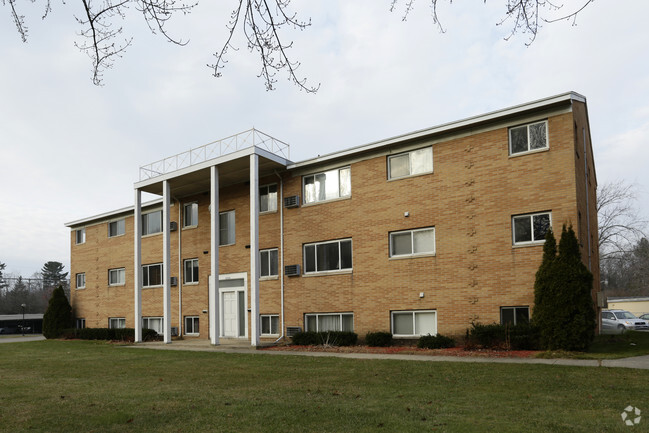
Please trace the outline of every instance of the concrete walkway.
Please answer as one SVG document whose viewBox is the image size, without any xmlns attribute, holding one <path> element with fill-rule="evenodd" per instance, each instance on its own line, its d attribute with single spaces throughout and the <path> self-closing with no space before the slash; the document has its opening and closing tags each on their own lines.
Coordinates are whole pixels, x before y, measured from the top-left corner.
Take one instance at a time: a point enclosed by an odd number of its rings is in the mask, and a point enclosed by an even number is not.
<svg viewBox="0 0 649 433">
<path fill-rule="evenodd" d="M 121 346 L 127 348 L 166 350 L 176 350 L 268 355 L 324 357 L 333 357 L 355 359 L 378 359 L 401 360 L 432 362 L 496 363 L 511 364 L 536 364 L 591 367 L 612 367 L 642 369 L 649 369 L 649 355 L 612 360 L 547 359 L 527 358 L 500 358 L 478 357 L 444 356 L 397 354 L 317 352 L 285 351 L 258 350 L 250 345 L 247 340 L 232 340 L 222 339 L 219 346 L 212 346 L 208 340 L 198 339 L 190 340 L 176 340 L 169 344 L 158 342 L 150 342 Z"/>
<path fill-rule="evenodd" d="M 6 343 L 27 342 L 34 341 L 45 340 L 44 336 L 40 334 L 28 334 L 24 335 L 18 334 L 6 334 L 8 335 L 2 334 L 4 335 L 0 335 L 0 343 Z"/>
</svg>

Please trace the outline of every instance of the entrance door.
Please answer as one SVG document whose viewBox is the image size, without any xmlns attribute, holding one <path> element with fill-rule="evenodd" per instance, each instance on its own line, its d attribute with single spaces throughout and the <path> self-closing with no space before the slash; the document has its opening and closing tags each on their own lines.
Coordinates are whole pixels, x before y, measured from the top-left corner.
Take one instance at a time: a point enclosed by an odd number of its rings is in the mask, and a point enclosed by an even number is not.
<svg viewBox="0 0 649 433">
<path fill-rule="evenodd" d="M 232 291 L 222 293 L 223 307 L 223 336 L 225 337 L 234 338 L 238 336 L 238 325 L 237 314 L 238 310 L 237 305 L 237 292 Z"/>
</svg>

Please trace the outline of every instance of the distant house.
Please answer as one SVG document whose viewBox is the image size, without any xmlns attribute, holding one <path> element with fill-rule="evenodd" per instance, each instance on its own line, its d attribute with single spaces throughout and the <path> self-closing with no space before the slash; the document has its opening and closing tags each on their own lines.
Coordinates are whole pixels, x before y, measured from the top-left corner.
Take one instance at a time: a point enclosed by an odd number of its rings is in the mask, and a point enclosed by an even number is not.
<svg viewBox="0 0 649 433">
<path fill-rule="evenodd" d="M 595 175 L 586 98 L 571 92 L 297 162 L 289 160 L 288 145 L 254 129 L 142 167 L 135 186 L 135 205 L 66 223 L 71 230 L 71 301 L 80 327 L 134 327 L 139 342 L 142 327 L 156 329 L 170 343 L 172 334 L 208 339 L 215 345 L 223 338 L 248 339 L 252 345 L 277 340 L 298 331 L 346 330 L 363 336 L 369 331 L 388 331 L 398 338 L 413 338 L 427 334 L 462 334 L 472 322 L 517 323 L 531 318 L 535 272 L 540 264 L 546 230 L 561 231 L 562 224 L 572 224 L 580 242 L 583 263 L 594 273 L 593 300 L 600 290 Z M 162 198 L 142 205 L 142 192 L 158 195 Z"/>
<path fill-rule="evenodd" d="M 620 309 L 628 311 L 632 313 L 637 316 L 647 313 L 649 313 L 649 297 L 607 297 L 608 309 Z"/>
</svg>

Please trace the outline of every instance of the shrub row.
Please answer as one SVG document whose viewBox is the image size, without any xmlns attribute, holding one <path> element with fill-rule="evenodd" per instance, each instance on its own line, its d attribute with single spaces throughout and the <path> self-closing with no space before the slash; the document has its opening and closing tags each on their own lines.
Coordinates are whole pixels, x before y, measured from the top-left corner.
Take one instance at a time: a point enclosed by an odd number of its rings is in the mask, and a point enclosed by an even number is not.
<svg viewBox="0 0 649 433">
<path fill-rule="evenodd" d="M 393 338 L 391 332 L 386 332 L 380 331 L 378 332 L 368 332 L 365 338 L 365 342 L 367 346 L 376 347 L 390 347 L 393 343 Z"/>
<path fill-rule="evenodd" d="M 97 340 L 118 341 L 133 342 L 134 340 L 135 332 L 133 328 L 82 328 L 80 329 L 69 329 L 63 332 L 63 337 L 67 339 Z M 159 337 L 155 330 L 144 328 L 142 331 L 142 341 L 153 341 L 159 339 Z"/>
<path fill-rule="evenodd" d="M 539 332 L 538 328 L 528 323 L 523 323 L 515 325 L 507 324 L 497 324 L 495 323 L 486 325 L 478 323 L 473 323 L 471 328 L 467 329 L 466 340 L 467 347 L 476 347 L 511 350 L 534 350 L 539 348 Z"/>
<path fill-rule="evenodd" d="M 330 331 L 326 332 L 297 332 L 292 338 L 292 345 L 317 345 L 340 346 L 351 346 L 356 344 L 358 339 L 358 335 L 352 332 L 336 331 Z"/>
</svg>

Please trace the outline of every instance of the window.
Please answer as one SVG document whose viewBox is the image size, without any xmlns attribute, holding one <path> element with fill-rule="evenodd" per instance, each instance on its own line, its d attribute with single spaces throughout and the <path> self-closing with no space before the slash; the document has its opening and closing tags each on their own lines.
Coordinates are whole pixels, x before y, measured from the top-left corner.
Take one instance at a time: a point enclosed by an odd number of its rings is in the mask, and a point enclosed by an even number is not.
<svg viewBox="0 0 649 433">
<path fill-rule="evenodd" d="M 76 288 L 78 289 L 85 288 L 85 273 L 77 273 L 76 276 Z"/>
<path fill-rule="evenodd" d="M 336 271 L 348 269 L 352 269 L 352 242 L 350 238 L 345 240 L 341 240 L 326 242 L 307 244 L 304 247 L 304 268 L 306 273 L 310 273 L 332 271 Z"/>
<path fill-rule="evenodd" d="M 260 260 L 261 264 L 260 269 L 260 277 L 278 276 L 278 249 L 272 249 L 260 250 Z"/>
<path fill-rule="evenodd" d="M 164 334 L 164 319 L 161 317 L 142 317 L 142 329 L 150 329 L 156 331 L 157 334 Z"/>
<path fill-rule="evenodd" d="M 428 254 L 435 254 L 435 228 L 427 228 L 403 231 L 390 233 L 390 257 L 406 256 L 410 256 Z"/>
<path fill-rule="evenodd" d="M 510 155 L 512 155 L 534 151 L 548 148 L 547 131 L 547 121 L 538 122 L 515 127 L 509 129 L 509 135 Z"/>
<path fill-rule="evenodd" d="M 85 318 L 77 318 L 75 322 L 76 329 L 83 329 L 86 327 L 86 323 Z"/>
<path fill-rule="evenodd" d="M 261 327 L 261 335 L 279 335 L 279 315 L 260 315 Z"/>
<path fill-rule="evenodd" d="M 388 167 L 389 179 L 399 178 L 427 173 L 431 173 L 433 170 L 433 160 L 432 147 L 427 147 L 425 148 L 416 150 L 388 157 Z"/>
<path fill-rule="evenodd" d="M 521 245 L 535 243 L 540 243 L 544 242 L 546 233 L 551 226 L 551 212 L 542 212 L 533 214 L 514 216 L 512 219 L 513 241 L 514 245 Z"/>
<path fill-rule="evenodd" d="M 424 335 L 436 335 L 436 311 L 396 311 L 392 313 L 392 334 L 395 336 L 412 337 L 416 337 Z"/>
<path fill-rule="evenodd" d="M 122 219 L 121 220 L 110 222 L 108 225 L 108 237 L 113 237 L 120 236 L 125 234 L 125 221 L 126 220 Z"/>
<path fill-rule="evenodd" d="M 312 203 L 351 196 L 351 188 L 350 167 L 332 170 L 303 177 L 303 189 L 304 203 Z"/>
<path fill-rule="evenodd" d="M 199 333 L 199 317 L 197 316 L 186 316 L 185 319 L 185 326 L 184 331 L 185 335 L 198 335 Z"/>
<path fill-rule="evenodd" d="M 109 318 L 109 328 L 125 328 L 125 318 Z"/>
<path fill-rule="evenodd" d="M 81 229 L 76 230 L 75 236 L 76 240 L 76 244 L 81 244 L 85 243 L 86 239 L 86 233 L 85 228 Z"/>
<path fill-rule="evenodd" d="M 192 227 L 198 225 L 198 203 L 194 202 L 190 203 L 184 205 L 184 210 L 183 227 Z"/>
<path fill-rule="evenodd" d="M 354 326 L 353 313 L 326 313 L 324 314 L 305 314 L 305 321 L 306 331 L 320 332 L 333 331 L 344 331 L 353 332 Z"/>
<path fill-rule="evenodd" d="M 125 283 L 125 268 L 119 268 L 117 269 L 110 269 L 109 272 L 109 284 L 110 286 L 119 285 L 124 285 Z"/>
<path fill-rule="evenodd" d="M 271 212 L 277 210 L 277 184 L 271 184 L 273 185 L 260 186 L 260 212 Z"/>
<path fill-rule="evenodd" d="M 157 211 L 145 214 L 142 215 L 142 235 L 144 236 L 161 232 L 162 230 L 162 210 Z"/>
<path fill-rule="evenodd" d="M 235 212 L 233 209 L 232 211 L 222 212 L 218 215 L 220 219 L 219 224 L 220 236 L 219 245 L 223 246 L 235 244 Z"/>
<path fill-rule="evenodd" d="M 529 323 L 529 307 L 527 306 L 522 307 L 502 307 L 500 312 L 501 316 L 501 324 L 505 325 L 510 324 L 515 325 L 525 323 Z"/>
<path fill-rule="evenodd" d="M 195 283 L 199 283 L 199 264 L 198 259 L 188 259 L 184 261 L 184 283 L 186 284 Z"/>
<path fill-rule="evenodd" d="M 163 284 L 162 279 L 162 273 L 163 268 L 162 264 L 151 264 L 142 266 L 143 287 L 149 287 L 160 286 Z"/>
</svg>

